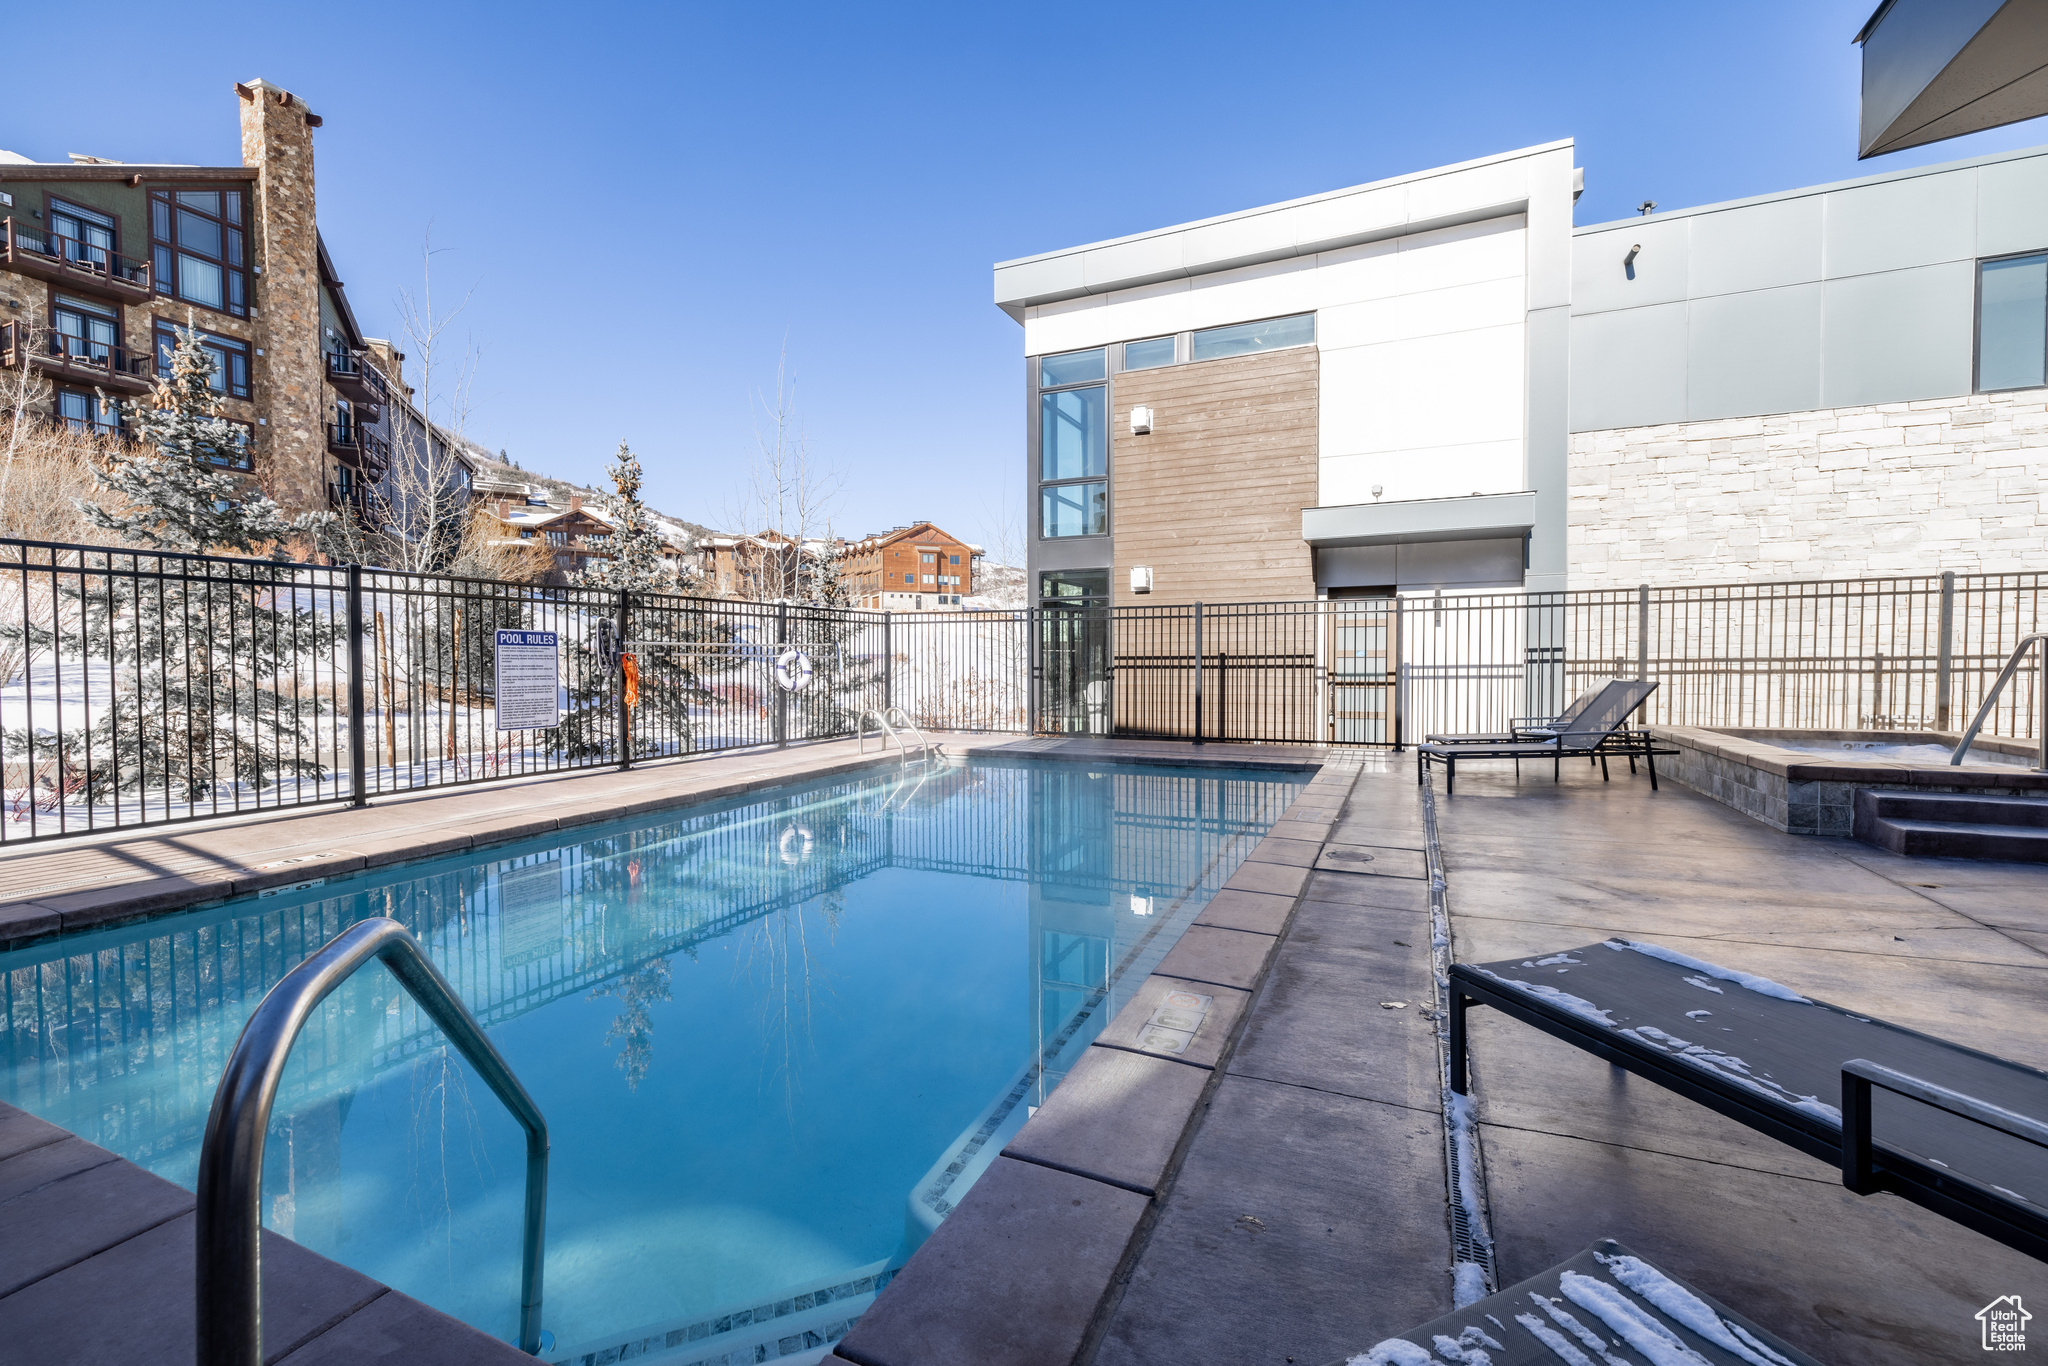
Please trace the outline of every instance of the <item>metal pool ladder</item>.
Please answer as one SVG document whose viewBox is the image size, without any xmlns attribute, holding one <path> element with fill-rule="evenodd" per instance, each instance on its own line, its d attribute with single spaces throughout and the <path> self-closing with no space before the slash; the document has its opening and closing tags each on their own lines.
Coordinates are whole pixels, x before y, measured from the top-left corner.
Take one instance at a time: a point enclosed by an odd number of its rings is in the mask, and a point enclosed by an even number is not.
<svg viewBox="0 0 2048 1366">
<path fill-rule="evenodd" d="M 375 917 L 351 926 L 287 974 L 260 1002 L 241 1033 L 223 1072 L 205 1128 L 197 1185 L 196 1243 L 197 1360 L 205 1366 L 263 1366 L 260 1269 L 261 1179 L 267 1125 L 288 1053 L 315 1008 L 361 966 L 375 958 L 382 962 L 510 1110 L 527 1134 L 520 1347 L 530 1355 L 539 1352 L 546 1192 L 549 1143 L 546 1123 L 536 1104 L 410 932 L 394 919 Z"/>
<path fill-rule="evenodd" d="M 2036 771 L 2048 771 L 2048 633 L 2035 633 L 2024 637 L 2015 648 L 1994 681 L 1972 722 L 1950 759 L 1950 765 L 1960 765 L 1996 703 L 2001 692 L 2014 675 L 2027 652 L 2038 644 L 2042 650 L 2042 663 L 2036 686 L 2037 698 L 2041 711 L 2037 732 L 2039 743 Z"/>
<path fill-rule="evenodd" d="M 914 737 L 919 747 L 917 760 L 928 764 L 936 752 L 920 728 L 900 707 L 891 706 L 884 708 L 869 708 L 863 711 L 857 727 L 857 736 L 862 754 L 866 753 L 866 741 L 870 721 L 881 736 L 882 751 L 885 752 L 890 739 L 894 739 L 902 753 L 904 765 L 911 763 L 911 754 L 904 736 L 906 731 Z"/>
</svg>

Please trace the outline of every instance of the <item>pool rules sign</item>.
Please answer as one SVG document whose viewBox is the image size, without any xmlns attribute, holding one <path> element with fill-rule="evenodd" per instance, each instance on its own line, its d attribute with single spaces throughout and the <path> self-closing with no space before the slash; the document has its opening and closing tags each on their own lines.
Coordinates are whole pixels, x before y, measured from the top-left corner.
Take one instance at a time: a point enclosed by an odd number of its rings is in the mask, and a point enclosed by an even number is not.
<svg viewBox="0 0 2048 1366">
<path fill-rule="evenodd" d="M 495 666 L 496 729 L 500 732 L 558 727 L 561 719 L 559 691 L 559 638 L 556 632 L 499 629 L 496 633 Z"/>
</svg>

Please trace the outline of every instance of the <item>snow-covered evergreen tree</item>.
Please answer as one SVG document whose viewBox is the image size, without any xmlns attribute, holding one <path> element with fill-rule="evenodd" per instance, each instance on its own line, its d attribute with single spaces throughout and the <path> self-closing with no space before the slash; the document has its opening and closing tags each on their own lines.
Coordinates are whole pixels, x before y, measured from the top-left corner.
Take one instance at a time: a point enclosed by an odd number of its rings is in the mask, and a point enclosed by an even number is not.
<svg viewBox="0 0 2048 1366">
<path fill-rule="evenodd" d="M 292 516 L 226 467 L 239 461 L 241 432 L 219 416 L 219 401 L 209 384 L 212 361 L 188 328 L 150 399 L 126 405 L 125 421 L 139 444 L 114 450 L 95 478 L 112 505 L 80 503 L 91 524 L 166 556 L 160 561 L 95 551 L 59 589 L 73 600 L 56 628 L 28 627 L 28 648 L 107 660 L 120 689 L 82 731 L 10 735 L 10 746 L 63 766 L 67 789 L 97 803 L 134 791 L 177 801 L 207 801 L 228 786 L 318 778 L 323 772 L 309 724 L 323 709 L 312 688 L 300 689 L 299 661 L 329 654 L 345 629 L 332 613 L 320 614 L 297 586 L 298 572 L 243 560 L 202 558 L 209 550 L 290 563 L 286 541 L 316 534 L 327 514 Z"/>
<path fill-rule="evenodd" d="M 583 586 L 647 592 L 674 591 L 674 574 L 664 565 L 661 541 L 639 496 L 644 474 L 639 460 L 623 440 L 608 470 L 616 493 L 607 506 L 614 529 L 611 535 L 611 558 L 596 561 L 580 576 Z"/>
<path fill-rule="evenodd" d="M 94 502 L 80 505 L 89 523 L 132 544 L 176 552 L 220 552 L 288 559 L 287 541 L 314 537 L 332 518 L 324 511 L 291 516 L 234 468 L 246 463 L 244 429 L 220 416 L 221 400 L 210 385 L 215 362 L 189 327 L 179 335 L 168 374 L 160 376 L 149 399 L 124 404 L 124 421 L 132 442 L 114 448 L 106 465 L 95 469 L 96 484 L 114 500 L 114 512 Z"/>
<path fill-rule="evenodd" d="M 607 508 L 613 525 L 610 559 L 599 559 L 579 575 L 579 587 L 624 591 L 629 596 L 628 627 L 630 639 L 681 642 L 634 650 L 639 696 L 632 720 L 634 758 L 691 752 L 696 731 L 693 708 L 715 704 L 718 700 L 700 677 L 704 654 L 728 638 L 724 620 L 707 617 L 700 604 L 677 595 L 695 591 L 694 578 L 665 564 L 663 543 L 640 496 L 644 473 L 638 458 L 622 440 L 609 470 L 615 490 Z M 619 676 L 589 669 L 571 690 L 571 706 L 561 729 L 567 757 L 586 760 L 606 754 L 615 742 L 617 723 L 613 688 L 620 685 Z"/>
</svg>

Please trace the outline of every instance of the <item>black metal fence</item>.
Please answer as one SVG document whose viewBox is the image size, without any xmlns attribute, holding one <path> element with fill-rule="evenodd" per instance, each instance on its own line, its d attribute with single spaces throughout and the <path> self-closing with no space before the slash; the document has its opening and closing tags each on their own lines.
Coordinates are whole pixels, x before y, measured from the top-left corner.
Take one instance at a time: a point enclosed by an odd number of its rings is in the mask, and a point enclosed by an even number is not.
<svg viewBox="0 0 2048 1366">
<path fill-rule="evenodd" d="M 510 583 L 439 575 L 0 539 L 0 844 L 855 734 L 866 709 L 898 705 L 928 730 L 1152 736 L 1195 740 L 1400 746 L 1432 733 L 1498 730 L 1507 717 L 1551 714 L 1600 676 L 1646 677 L 1661 684 L 1644 711 L 1649 722 L 1788 729 L 1955 731 L 1965 725 L 2012 647 L 2047 623 L 2048 574 L 1954 575 L 1658 589 L 1424 594 L 1310 601 L 891 613 Z M 505 630 L 552 638 L 553 723 L 503 724 L 497 638 Z M 2041 715 L 2041 666 L 2030 662 L 2003 696 L 1985 733 L 2030 739 Z"/>
<path fill-rule="evenodd" d="M 1030 724 L 1026 613 L 885 613 L 502 582 L 443 575 L 0 539 L 0 844 L 632 763 L 651 759 L 854 735 L 864 709 L 900 705 L 929 729 L 1024 731 Z M 552 638 L 556 725 L 501 727 L 497 636 L 507 630 Z M 620 652 L 633 656 L 633 685 L 617 662 Z"/>
</svg>

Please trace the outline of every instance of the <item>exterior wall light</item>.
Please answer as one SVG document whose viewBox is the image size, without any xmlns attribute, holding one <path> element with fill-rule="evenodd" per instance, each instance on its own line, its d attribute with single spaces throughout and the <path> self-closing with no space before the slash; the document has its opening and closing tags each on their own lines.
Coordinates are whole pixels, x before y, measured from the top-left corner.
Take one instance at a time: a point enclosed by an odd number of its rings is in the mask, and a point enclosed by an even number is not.
<svg viewBox="0 0 2048 1366">
<path fill-rule="evenodd" d="M 1152 432 L 1153 412 L 1152 407 L 1139 405 L 1132 408 L 1130 412 L 1130 430 L 1132 435 L 1143 435 Z"/>
<path fill-rule="evenodd" d="M 1153 586 L 1153 570 L 1147 566 L 1134 566 L 1130 571 L 1129 580 L 1130 592 L 1135 595 L 1151 594 Z"/>
</svg>

